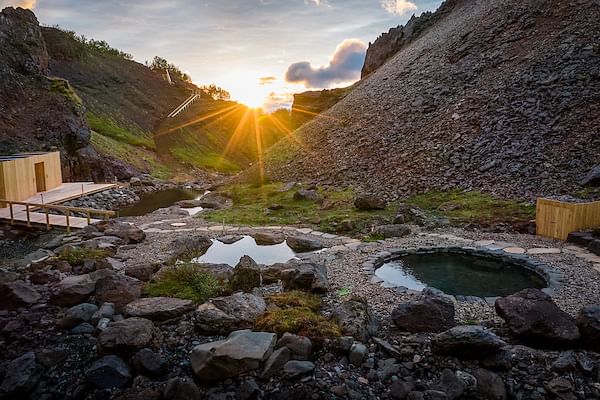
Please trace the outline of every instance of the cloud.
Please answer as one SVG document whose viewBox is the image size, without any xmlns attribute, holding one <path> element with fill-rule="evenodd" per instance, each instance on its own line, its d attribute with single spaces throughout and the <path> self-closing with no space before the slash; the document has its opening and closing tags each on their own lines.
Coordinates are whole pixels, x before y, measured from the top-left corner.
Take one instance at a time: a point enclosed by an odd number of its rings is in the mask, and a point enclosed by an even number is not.
<svg viewBox="0 0 600 400">
<path fill-rule="evenodd" d="M 275 82 L 277 78 L 272 76 L 266 76 L 268 77 L 263 77 L 259 78 L 259 85 L 270 85 Z"/>
<path fill-rule="evenodd" d="M 327 0 L 305 0 L 305 4 L 314 4 L 318 6 L 327 4 Z"/>
<path fill-rule="evenodd" d="M 10 6 L 15 7 L 19 7 L 27 9 L 32 9 L 36 8 L 37 0 L 0 0 L 0 10 L 6 7 Z"/>
<path fill-rule="evenodd" d="M 411 11 L 415 11 L 418 8 L 416 4 L 408 0 L 381 0 L 381 6 L 387 11 L 392 14 L 403 15 Z"/>
<path fill-rule="evenodd" d="M 345 39 L 335 50 L 328 65 L 316 68 L 312 66 L 310 62 L 301 62 L 295 63 L 289 66 L 285 76 L 286 81 L 292 83 L 300 83 L 309 88 L 327 88 L 337 83 L 355 81 L 359 79 L 361 70 L 363 66 L 366 52 L 366 47 L 365 43 L 357 39 Z"/>
</svg>

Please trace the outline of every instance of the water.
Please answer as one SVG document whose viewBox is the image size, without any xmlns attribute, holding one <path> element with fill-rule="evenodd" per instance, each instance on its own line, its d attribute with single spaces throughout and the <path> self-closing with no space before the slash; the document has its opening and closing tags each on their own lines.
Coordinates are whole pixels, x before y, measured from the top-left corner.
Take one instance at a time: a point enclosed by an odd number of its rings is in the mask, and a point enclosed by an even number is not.
<svg viewBox="0 0 600 400">
<path fill-rule="evenodd" d="M 139 201 L 131 206 L 119 210 L 119 216 L 142 216 L 153 212 L 161 208 L 169 207 L 182 200 L 190 200 L 199 198 L 204 194 L 188 189 L 168 189 L 144 194 L 141 196 Z"/>
<path fill-rule="evenodd" d="M 405 257 L 400 261 L 389 262 L 376 270 L 375 274 L 383 280 L 396 286 L 402 286 L 415 290 L 421 290 L 428 286 L 434 287 L 448 294 L 455 295 L 486 297 L 506 296 L 527 288 L 546 288 L 546 283 L 542 277 L 534 272 L 522 267 L 495 260 L 491 260 L 478 257 L 458 254 L 440 253 L 438 254 L 413 255 Z"/>
<path fill-rule="evenodd" d="M 214 242 L 204 255 L 193 260 L 193 262 L 199 263 L 226 264 L 233 266 L 237 265 L 242 256 L 247 255 L 259 264 L 266 265 L 271 265 L 277 263 L 284 263 L 295 258 L 295 254 L 286 242 L 274 245 L 257 245 L 254 239 L 250 236 L 243 236 L 242 239 L 232 244 L 225 244 L 216 240 L 211 240 Z"/>
</svg>

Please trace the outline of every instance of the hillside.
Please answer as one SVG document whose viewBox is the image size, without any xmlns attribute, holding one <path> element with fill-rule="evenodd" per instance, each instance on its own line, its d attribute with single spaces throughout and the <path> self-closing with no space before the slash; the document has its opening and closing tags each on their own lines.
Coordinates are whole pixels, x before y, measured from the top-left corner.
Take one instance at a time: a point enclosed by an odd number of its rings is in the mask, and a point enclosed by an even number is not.
<svg viewBox="0 0 600 400">
<path fill-rule="evenodd" d="M 266 166 L 267 176 L 275 180 L 303 180 L 340 185 L 351 184 L 365 191 L 378 192 L 392 198 L 430 189 L 479 189 L 504 197 L 532 198 L 538 195 L 569 193 L 581 190 L 580 180 L 600 161 L 600 27 L 600 5 L 590 0 L 549 2 L 540 0 L 458 0 L 447 3 L 444 14 L 415 40 L 403 48 L 384 65 L 360 82 L 354 90 L 327 112 L 300 128 L 295 135 L 301 145 L 290 140 L 280 143 L 270 151 Z"/>
</svg>

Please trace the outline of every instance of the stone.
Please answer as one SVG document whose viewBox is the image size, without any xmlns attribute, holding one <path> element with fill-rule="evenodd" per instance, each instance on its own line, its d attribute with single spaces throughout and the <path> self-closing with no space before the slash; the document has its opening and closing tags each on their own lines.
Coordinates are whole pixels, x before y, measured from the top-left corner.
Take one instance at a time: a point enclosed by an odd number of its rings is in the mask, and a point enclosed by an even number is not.
<svg viewBox="0 0 600 400">
<path fill-rule="evenodd" d="M 236 266 L 229 280 L 229 286 L 234 291 L 240 290 L 246 292 L 252 292 L 254 288 L 261 286 L 261 269 L 251 257 L 244 255 Z"/>
<path fill-rule="evenodd" d="M 224 235 L 226 236 L 222 236 L 216 239 L 217 240 L 222 243 L 227 244 L 232 244 L 238 242 L 238 241 L 243 239 L 243 236 L 239 235 Z"/>
<path fill-rule="evenodd" d="M 283 243 L 285 240 L 285 236 L 280 232 L 257 232 L 252 235 L 257 245 L 261 246 L 268 245 L 273 245 Z"/>
<path fill-rule="evenodd" d="M 366 358 L 368 354 L 369 350 L 365 345 L 359 342 L 355 342 L 352 346 L 350 350 L 349 357 L 349 362 L 355 366 L 360 367 Z"/>
<path fill-rule="evenodd" d="M 495 303 L 495 308 L 498 315 L 505 320 L 511 334 L 527 343 L 537 346 L 546 346 L 551 347 L 568 345 L 576 342 L 580 337 L 579 331 L 573 317 L 561 310 L 552 300 L 549 296 L 538 289 L 529 288 L 512 295 L 497 299 Z"/>
<path fill-rule="evenodd" d="M 0 385 L 0 397 L 5 397 L 2 395 L 11 394 L 24 393 L 30 391 L 38 382 L 42 374 L 43 370 L 38 363 L 34 352 L 30 351 L 11 361 L 6 367 L 6 374 Z"/>
<path fill-rule="evenodd" d="M 36 271 L 29 276 L 29 280 L 32 284 L 37 285 L 43 285 L 60 281 L 60 274 L 56 271 Z"/>
<path fill-rule="evenodd" d="M 294 193 L 293 198 L 294 200 L 299 201 L 308 201 L 319 202 L 323 201 L 323 197 L 315 190 L 309 189 L 300 189 Z"/>
<path fill-rule="evenodd" d="M 122 353 L 126 354 L 146 347 L 152 342 L 155 330 L 152 321 L 141 318 L 134 317 L 112 323 L 107 329 L 100 333 L 98 337 L 98 349 L 100 353 Z"/>
<path fill-rule="evenodd" d="M 537 255 L 552 254 L 560 254 L 561 252 L 562 251 L 558 248 L 532 248 L 527 250 L 527 254 Z"/>
<path fill-rule="evenodd" d="M 285 291 L 294 290 L 301 290 L 316 293 L 326 293 L 329 287 L 327 273 L 327 269 L 324 265 L 308 261 L 294 261 L 284 264 L 278 264 L 271 266 L 270 271 L 275 271 L 281 280 Z"/>
<path fill-rule="evenodd" d="M 243 373 L 259 368 L 263 362 L 267 360 L 273 351 L 276 341 L 276 335 L 272 333 L 244 331 L 236 331 L 231 333 L 227 339 L 207 343 L 196 346 L 192 351 L 190 358 L 192 369 L 198 380 L 205 382 L 235 377 Z"/>
<path fill-rule="evenodd" d="M 213 242 L 209 238 L 198 235 L 196 236 L 186 236 L 175 239 L 170 246 L 173 252 L 173 258 L 176 260 L 181 260 L 188 261 L 202 255 L 212 246 Z"/>
<path fill-rule="evenodd" d="M 236 293 L 230 296 L 220 297 L 212 299 L 198 307 L 194 313 L 197 330 L 202 333 L 209 334 L 227 335 L 236 330 L 252 328 L 255 320 L 266 311 L 266 304 L 263 298 L 252 294 L 244 293 Z"/>
<path fill-rule="evenodd" d="M 473 373 L 473 374 L 477 380 L 476 390 L 480 397 L 485 400 L 507 400 L 507 393 L 505 385 L 502 379 L 498 374 L 483 368 L 478 368 Z"/>
<path fill-rule="evenodd" d="M 551 365 L 551 369 L 556 372 L 570 372 L 576 370 L 578 363 L 577 359 L 572 351 L 566 351 L 560 353 L 558 357 L 553 361 Z"/>
<path fill-rule="evenodd" d="M 398 380 L 393 382 L 390 388 L 390 394 L 393 399 L 400 400 L 404 400 L 408 398 L 409 393 L 413 392 L 415 388 L 415 383 L 411 381 L 406 381 Z"/>
<path fill-rule="evenodd" d="M 146 237 L 146 233 L 138 227 L 132 224 L 115 220 L 110 220 L 108 221 L 102 221 L 95 225 L 103 232 L 105 236 L 114 236 L 123 240 L 125 244 L 136 244 L 142 242 Z"/>
<path fill-rule="evenodd" d="M 150 298 L 143 298 L 135 300 L 125 306 L 124 311 L 125 315 L 132 317 L 140 317 L 155 321 L 164 321 L 180 317 L 185 314 L 194 310 L 195 307 L 193 301 L 175 298 L 163 297 L 152 297 Z"/>
<path fill-rule="evenodd" d="M 109 355 L 101 358 L 95 362 L 93 364 L 85 373 L 85 379 L 87 383 L 97 387 L 106 389 L 123 387 L 128 383 L 131 378 L 131 374 L 129 366 L 120 358 L 114 355 Z"/>
<path fill-rule="evenodd" d="M 129 265 L 125 267 L 125 275 L 129 276 L 144 282 L 150 281 L 157 270 L 156 266 L 149 263 L 136 263 L 138 264 Z"/>
<path fill-rule="evenodd" d="M 576 400 L 577 398 L 574 393 L 574 389 L 572 385 L 569 380 L 563 377 L 556 377 L 545 384 L 544 387 L 548 392 L 557 398 L 561 400 Z"/>
<path fill-rule="evenodd" d="M 387 201 L 383 198 L 372 195 L 359 195 L 354 200 L 354 206 L 359 210 L 363 211 L 378 210 L 384 210 L 387 206 Z"/>
<path fill-rule="evenodd" d="M 200 391 L 193 381 L 185 379 L 178 377 L 169 380 L 167 383 L 163 392 L 163 400 L 201 400 L 202 396 Z"/>
<path fill-rule="evenodd" d="M 411 230 L 408 226 L 400 224 L 392 224 L 388 225 L 382 225 L 378 226 L 373 230 L 373 234 L 382 236 L 387 239 L 387 238 L 402 237 L 408 236 L 411 232 Z"/>
<path fill-rule="evenodd" d="M 577 324 L 581 337 L 582 343 L 586 348 L 600 353 L 600 305 L 593 305 L 582 308 L 578 314 L 577 319 Z"/>
<path fill-rule="evenodd" d="M 351 300 L 342 302 L 332 313 L 332 319 L 338 322 L 342 330 L 343 334 L 351 336 L 356 340 L 363 342 L 368 342 L 371 336 L 375 335 L 379 327 L 380 323 L 365 301 Z"/>
<path fill-rule="evenodd" d="M 307 337 L 293 334 L 289 333 L 285 333 L 278 341 L 276 345 L 277 348 L 286 347 L 291 351 L 292 358 L 296 360 L 310 360 L 312 352 L 312 344 L 311 340 Z"/>
<path fill-rule="evenodd" d="M 97 312 L 95 312 L 91 319 L 91 321 L 93 325 L 97 325 L 101 319 L 106 318 L 111 318 L 114 314 L 114 306 L 112 303 L 104 302 L 100 307 Z"/>
<path fill-rule="evenodd" d="M 94 293 L 95 287 L 95 282 L 88 273 L 83 275 L 74 275 L 68 276 L 59 282 L 53 289 L 50 298 L 50 303 L 56 305 L 63 307 L 73 306 L 84 302 Z"/>
<path fill-rule="evenodd" d="M 143 348 L 135 354 L 132 360 L 132 363 L 136 370 L 148 376 L 159 376 L 164 368 L 164 363 L 160 355 L 147 348 Z"/>
<path fill-rule="evenodd" d="M 238 388 L 235 393 L 235 400 L 246 400 L 255 399 L 260 392 L 260 388 L 254 379 L 250 378 L 241 382 Z"/>
<path fill-rule="evenodd" d="M 287 362 L 291 360 L 292 354 L 289 348 L 285 347 L 280 348 L 275 350 L 267 360 L 265 363 L 263 371 L 261 375 L 261 379 L 268 379 L 275 375 L 280 373 L 283 367 Z"/>
<path fill-rule="evenodd" d="M 458 378 L 456 374 L 451 370 L 446 368 L 442 372 L 440 377 L 439 388 L 445 394 L 449 400 L 453 400 L 458 398 L 462 395 L 466 388 L 466 386 L 462 380 Z"/>
<path fill-rule="evenodd" d="M 287 378 L 292 379 L 311 373 L 315 368 L 315 364 L 309 361 L 290 360 L 286 363 L 283 368 L 283 372 Z"/>
<path fill-rule="evenodd" d="M 56 347 L 58 348 L 45 348 L 38 351 L 36 357 L 39 363 L 45 367 L 50 368 L 62 363 L 68 356 L 68 352 L 64 349 Z"/>
<path fill-rule="evenodd" d="M 69 329 L 75 327 L 75 326 L 84 322 L 90 322 L 94 314 L 98 311 L 98 307 L 94 304 L 87 303 L 83 303 L 72 307 L 67 310 L 64 317 L 60 322 L 60 326 L 64 328 Z"/>
<path fill-rule="evenodd" d="M 402 331 L 415 333 L 422 332 L 442 332 L 454 326 L 455 308 L 452 299 L 438 291 L 426 288 L 421 294 L 412 300 L 399 304 L 392 312 L 391 318 L 397 327 Z"/>
<path fill-rule="evenodd" d="M 108 302 L 113 304 L 117 313 L 121 313 L 126 305 L 141 297 L 143 283 L 137 279 L 122 275 L 113 274 L 100 279 L 96 283 L 95 287 L 96 291 L 96 300 L 100 303 Z"/>
<path fill-rule="evenodd" d="M 287 244 L 294 252 L 301 253 L 314 251 L 322 249 L 324 246 L 321 240 L 313 237 L 305 236 L 289 236 L 286 240 Z"/>
<path fill-rule="evenodd" d="M 29 307 L 38 302 L 42 295 L 30 285 L 23 281 L 15 280 L 15 281 L 4 283 L 0 283 L 0 309 L 7 310 L 16 310 L 20 308 L 24 308 Z"/>
<path fill-rule="evenodd" d="M 457 326 L 452 328 L 433 337 L 431 343 L 433 352 L 442 355 L 449 355 L 465 359 L 473 359 L 482 358 L 491 354 L 498 352 L 506 343 L 493 333 L 480 326 L 470 326 Z"/>
<path fill-rule="evenodd" d="M 226 197 L 217 193 L 209 193 L 200 198 L 199 206 L 206 209 L 223 209 L 231 207 L 232 201 Z"/>
<path fill-rule="evenodd" d="M 503 251 L 510 254 L 525 254 L 526 250 L 524 248 L 516 247 L 506 247 L 508 248 L 504 248 Z"/>
<path fill-rule="evenodd" d="M 91 324 L 87 322 L 84 322 L 79 324 L 70 330 L 69 333 L 73 335 L 93 334 L 95 332 L 95 328 Z"/>
<path fill-rule="evenodd" d="M 594 240 L 594 239 L 593 235 L 589 232 L 573 232 L 568 234 L 567 240 L 569 243 L 573 243 L 578 245 L 581 246 L 586 247 L 590 242 Z"/>
<path fill-rule="evenodd" d="M 588 250 L 592 253 L 598 256 L 600 256 L 600 239 L 593 239 L 587 246 Z"/>
<path fill-rule="evenodd" d="M 1 270 L 0 271 L 0 284 L 4 284 L 12 282 L 19 280 L 20 276 L 19 274 L 13 271 Z"/>
<path fill-rule="evenodd" d="M 591 169 L 583 179 L 581 182 L 581 185 L 586 186 L 600 186 L 600 165 L 597 165 Z"/>
</svg>

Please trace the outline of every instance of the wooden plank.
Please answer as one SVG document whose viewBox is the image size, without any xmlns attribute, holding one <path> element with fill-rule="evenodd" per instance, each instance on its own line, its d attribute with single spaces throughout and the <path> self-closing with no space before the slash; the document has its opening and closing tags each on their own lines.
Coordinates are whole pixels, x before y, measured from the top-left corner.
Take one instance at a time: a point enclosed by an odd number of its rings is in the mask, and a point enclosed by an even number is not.
<svg viewBox="0 0 600 400">
<path fill-rule="evenodd" d="M 536 230 L 538 235 L 562 240 L 566 240 L 569 233 L 580 230 L 594 228 L 600 226 L 600 202 L 572 203 L 561 202 L 556 200 L 544 199 L 537 199 L 536 210 Z"/>
</svg>

